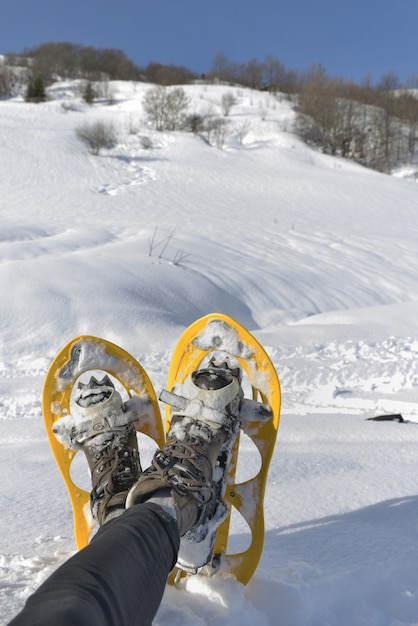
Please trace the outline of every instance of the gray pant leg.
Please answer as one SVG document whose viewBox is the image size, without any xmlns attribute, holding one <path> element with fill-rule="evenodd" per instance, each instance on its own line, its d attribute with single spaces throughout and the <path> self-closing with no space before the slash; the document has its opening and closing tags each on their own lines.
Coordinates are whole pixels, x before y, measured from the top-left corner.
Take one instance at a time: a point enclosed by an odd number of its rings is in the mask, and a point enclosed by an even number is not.
<svg viewBox="0 0 418 626">
<path fill-rule="evenodd" d="M 101 528 L 88 546 L 73 556 L 51 575 L 29 599 L 21 613 L 10 622 L 9 626 L 44 626 L 48 624 L 58 626 L 150 626 L 160 604 L 168 575 L 176 562 L 180 539 L 177 522 L 156 504 L 146 503 L 133 507 Z"/>
</svg>

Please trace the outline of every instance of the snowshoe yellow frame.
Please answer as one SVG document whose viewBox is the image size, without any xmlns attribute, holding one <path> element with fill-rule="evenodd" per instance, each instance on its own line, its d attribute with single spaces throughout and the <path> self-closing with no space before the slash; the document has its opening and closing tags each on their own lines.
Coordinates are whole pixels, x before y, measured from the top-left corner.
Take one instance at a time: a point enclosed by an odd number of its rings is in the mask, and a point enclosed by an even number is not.
<svg viewBox="0 0 418 626">
<path fill-rule="evenodd" d="M 256 476 L 242 483 L 237 483 L 235 478 L 239 451 L 239 435 L 233 449 L 224 497 L 229 511 L 228 515 L 217 531 L 214 548 L 213 559 L 217 572 L 232 574 L 243 584 L 247 584 L 256 569 L 262 552 L 264 541 L 264 496 L 268 470 L 275 444 L 279 424 L 281 396 L 279 379 L 273 364 L 264 349 L 246 329 L 230 317 L 222 314 L 212 313 L 196 321 L 181 336 L 174 350 L 168 377 L 167 389 L 171 390 L 175 383 L 183 383 L 187 376 L 196 369 L 207 355 L 214 352 L 232 356 L 238 361 L 249 380 L 252 391 L 252 399 L 267 405 L 271 408 L 271 416 L 267 421 L 259 420 L 242 422 L 241 428 L 252 440 L 260 453 L 261 466 Z M 248 524 L 251 534 L 251 542 L 247 550 L 236 554 L 228 553 L 228 541 L 232 507 L 236 508 Z M 171 583 L 187 574 L 179 570 L 172 574 L 169 580 Z M 170 409 L 167 405 L 166 414 L 166 433 L 170 425 Z"/>
<path fill-rule="evenodd" d="M 74 532 L 77 549 L 81 549 L 88 543 L 91 532 L 95 525 L 90 513 L 90 494 L 74 483 L 70 474 L 70 468 L 77 451 L 67 448 L 57 440 L 52 430 L 53 422 L 70 413 L 70 400 L 73 387 L 79 377 L 89 371 L 104 371 L 118 380 L 129 396 L 136 395 L 149 397 L 153 411 L 142 420 L 138 429 L 153 439 L 160 448 L 164 445 L 165 435 L 158 403 L 153 387 L 144 369 L 130 354 L 118 346 L 103 339 L 87 335 L 83 335 L 73 339 L 62 348 L 53 361 L 47 373 L 43 388 L 42 407 L 45 425 L 50 445 L 57 464 L 67 488 L 73 510 Z"/>
</svg>

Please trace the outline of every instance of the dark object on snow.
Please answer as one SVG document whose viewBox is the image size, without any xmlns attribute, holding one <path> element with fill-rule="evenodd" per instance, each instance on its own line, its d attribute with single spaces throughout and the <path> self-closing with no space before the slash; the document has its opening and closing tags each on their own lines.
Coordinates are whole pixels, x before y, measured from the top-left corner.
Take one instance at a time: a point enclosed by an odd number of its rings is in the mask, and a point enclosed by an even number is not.
<svg viewBox="0 0 418 626">
<path fill-rule="evenodd" d="M 404 420 L 401 414 L 392 414 L 388 415 L 383 415 L 370 418 L 367 418 L 368 421 L 372 420 L 373 421 L 398 421 L 399 423 L 404 422 Z"/>
</svg>

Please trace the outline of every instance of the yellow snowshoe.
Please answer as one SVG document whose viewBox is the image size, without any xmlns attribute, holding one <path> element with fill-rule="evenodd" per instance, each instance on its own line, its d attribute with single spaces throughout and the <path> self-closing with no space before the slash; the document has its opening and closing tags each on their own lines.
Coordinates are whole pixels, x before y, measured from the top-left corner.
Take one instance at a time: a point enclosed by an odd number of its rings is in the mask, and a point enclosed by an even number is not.
<svg viewBox="0 0 418 626">
<path fill-rule="evenodd" d="M 212 542 L 212 554 L 209 564 L 199 570 L 197 574 L 229 573 L 245 584 L 250 580 L 257 566 L 262 552 L 264 540 L 264 494 L 269 465 L 275 444 L 280 414 L 280 385 L 274 366 L 263 348 L 247 330 L 228 316 L 214 313 L 199 319 L 184 332 L 175 347 L 169 371 L 167 389 L 171 390 L 177 384 L 182 384 L 189 375 L 214 354 L 217 358 L 226 356 L 235 360 L 242 368 L 248 389 L 244 389 L 246 398 L 242 401 L 241 414 L 241 433 L 250 438 L 258 451 L 260 459 L 260 468 L 256 475 L 241 482 L 239 478 L 240 434 L 235 442 L 227 469 L 224 499 L 228 512 L 225 519 L 219 527 Z M 250 536 L 249 546 L 243 551 L 232 553 L 228 548 L 231 526 L 231 514 L 235 509 L 247 523 Z M 178 568 L 170 577 L 171 583 L 189 574 Z M 166 433 L 170 426 L 170 406 L 166 408 Z"/>
<path fill-rule="evenodd" d="M 70 413 L 70 402 L 74 386 L 81 376 L 87 372 L 104 371 L 118 381 L 130 398 L 135 395 L 144 400 L 144 412 L 139 421 L 135 423 L 136 429 L 152 438 L 160 448 L 164 445 L 165 434 L 158 403 L 153 387 L 146 373 L 139 363 L 128 353 L 118 346 L 100 338 L 85 335 L 73 339 L 59 352 L 49 368 L 44 384 L 42 404 L 45 426 L 52 451 L 69 493 L 73 512 L 75 541 L 78 549 L 83 548 L 88 542 L 95 523 L 90 512 L 90 493 L 75 483 L 71 475 L 71 465 L 78 451 L 61 444 L 53 432 L 54 423 Z"/>
</svg>

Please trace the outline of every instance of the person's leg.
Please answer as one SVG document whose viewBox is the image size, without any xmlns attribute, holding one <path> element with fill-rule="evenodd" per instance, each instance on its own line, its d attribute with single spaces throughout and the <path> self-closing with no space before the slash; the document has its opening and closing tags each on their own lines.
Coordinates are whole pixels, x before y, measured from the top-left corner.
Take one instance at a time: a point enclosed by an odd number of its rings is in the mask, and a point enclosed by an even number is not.
<svg viewBox="0 0 418 626">
<path fill-rule="evenodd" d="M 152 503 L 147 503 L 130 508 L 118 517 L 103 525 L 89 545 L 71 558 L 52 574 L 28 600 L 22 611 L 8 626 L 44 626 L 48 624 L 59 626 L 150 626 L 160 604 L 168 575 L 176 562 L 180 539 L 177 521 L 160 507 Z"/>
</svg>

